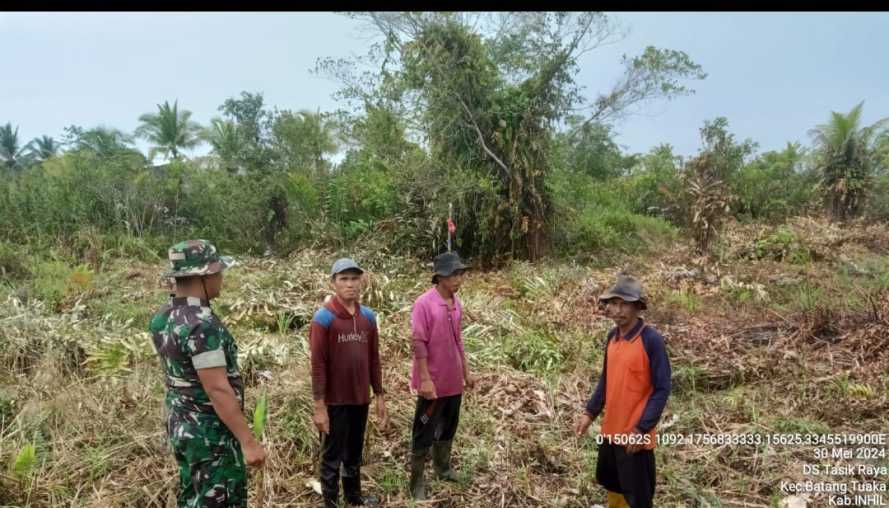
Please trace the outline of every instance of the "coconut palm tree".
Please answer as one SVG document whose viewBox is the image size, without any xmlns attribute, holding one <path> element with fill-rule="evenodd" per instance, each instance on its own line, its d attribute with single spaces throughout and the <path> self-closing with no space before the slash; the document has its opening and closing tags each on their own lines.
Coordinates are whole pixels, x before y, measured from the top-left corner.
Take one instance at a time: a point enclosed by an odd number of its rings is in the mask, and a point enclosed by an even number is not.
<svg viewBox="0 0 889 508">
<path fill-rule="evenodd" d="M 147 113 L 140 116 L 141 125 L 136 129 L 135 134 L 147 140 L 154 145 L 150 148 L 148 156 L 149 160 L 153 160 L 157 153 L 179 160 L 181 149 L 192 149 L 201 142 L 200 134 L 202 130 L 198 124 L 190 120 L 191 112 L 186 110 L 178 110 L 177 101 L 171 107 L 166 100 L 163 104 L 158 104 L 158 114 Z"/>
<path fill-rule="evenodd" d="M 244 138 L 236 123 L 218 118 L 213 118 L 209 127 L 203 131 L 202 138 L 212 146 L 214 153 L 218 156 L 226 170 L 234 173 L 237 169 L 237 165 L 236 161 L 237 157 L 245 145 Z"/>
<path fill-rule="evenodd" d="M 145 158 L 140 152 L 132 147 L 133 140 L 131 136 L 117 129 L 113 128 L 100 126 L 89 129 L 84 129 L 77 126 L 70 126 L 65 128 L 65 143 L 70 146 L 72 151 L 86 153 L 91 153 L 103 159 L 117 158 L 122 156 L 127 157 L 138 155 L 138 158 Z"/>
<path fill-rule="evenodd" d="M 39 138 L 35 138 L 26 146 L 29 151 L 29 158 L 37 162 L 42 162 L 57 155 L 61 148 L 60 144 L 52 137 L 43 135 Z"/>
<path fill-rule="evenodd" d="M 275 140 L 280 150 L 284 153 L 287 164 L 294 168 L 312 169 L 316 175 L 323 174 L 329 165 L 323 156 L 335 153 L 338 147 L 336 143 L 334 125 L 325 114 L 303 110 L 296 113 L 285 111 L 279 113 L 276 117 L 272 128 Z"/>
<path fill-rule="evenodd" d="M 869 126 L 861 127 L 862 101 L 847 114 L 832 112 L 829 122 L 818 126 L 810 131 L 815 143 L 816 153 L 816 167 L 820 174 L 819 188 L 823 192 L 826 204 L 832 219 L 842 221 L 857 216 L 863 207 L 869 182 L 878 164 L 876 142 L 885 131 L 885 126 L 889 118 L 882 119 Z"/>
<path fill-rule="evenodd" d="M 26 147 L 20 146 L 19 142 L 18 133 L 19 128 L 17 126 L 14 131 L 10 122 L 0 128 L 0 160 L 8 170 L 15 170 L 24 166 L 26 155 L 25 151 Z"/>
</svg>

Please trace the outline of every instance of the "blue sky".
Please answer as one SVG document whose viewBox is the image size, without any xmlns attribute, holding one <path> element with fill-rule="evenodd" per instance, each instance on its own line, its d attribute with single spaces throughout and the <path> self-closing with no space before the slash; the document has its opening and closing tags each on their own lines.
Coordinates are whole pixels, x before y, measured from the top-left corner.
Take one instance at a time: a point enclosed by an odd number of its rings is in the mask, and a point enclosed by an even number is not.
<svg viewBox="0 0 889 508">
<path fill-rule="evenodd" d="M 61 136 L 66 125 L 115 127 L 131 133 L 137 127 L 139 114 L 156 110 L 156 103 L 176 99 L 198 122 L 208 123 L 224 100 L 243 91 L 263 91 L 267 104 L 282 109 L 333 110 L 338 106 L 331 96 L 338 84 L 310 74 L 317 57 L 363 54 L 370 37 L 352 20 L 333 13 L 130 13 L 0 13 L 0 48 L 4 48 L 4 64 L 0 74 L 0 123 L 18 124 L 23 141 L 42 135 Z M 698 131 L 705 120 L 726 115 L 732 132 L 740 139 L 750 138 L 760 144 L 760 151 L 782 148 L 789 141 L 809 142 L 807 130 L 827 120 L 830 110 L 847 111 L 864 99 L 864 120 L 868 123 L 889 115 L 889 68 L 885 54 L 889 44 L 889 13 L 612 13 L 630 32 L 623 40 L 582 57 L 579 79 L 591 96 L 606 89 L 619 75 L 621 54 L 635 55 L 649 45 L 686 51 L 710 76 L 692 85 L 698 92 L 692 96 L 648 104 L 642 112 L 616 123 L 617 141 L 630 152 L 643 152 L 660 143 L 671 143 L 682 156 L 696 153 L 700 144 Z M 192 154 L 206 153 L 206 145 Z"/>
</svg>

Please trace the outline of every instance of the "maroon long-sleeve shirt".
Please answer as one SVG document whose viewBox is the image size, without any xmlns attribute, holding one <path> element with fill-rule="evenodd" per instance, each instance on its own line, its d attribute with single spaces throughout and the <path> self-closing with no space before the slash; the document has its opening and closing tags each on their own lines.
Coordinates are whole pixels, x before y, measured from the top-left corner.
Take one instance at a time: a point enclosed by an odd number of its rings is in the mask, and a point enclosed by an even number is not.
<svg viewBox="0 0 889 508">
<path fill-rule="evenodd" d="M 327 405 L 361 405 L 370 403 L 369 387 L 378 395 L 383 394 L 378 333 L 375 314 L 371 309 L 358 305 L 358 311 L 352 316 L 337 299 L 333 298 L 316 312 L 310 325 L 310 339 L 313 395 L 315 400 L 324 400 Z"/>
</svg>

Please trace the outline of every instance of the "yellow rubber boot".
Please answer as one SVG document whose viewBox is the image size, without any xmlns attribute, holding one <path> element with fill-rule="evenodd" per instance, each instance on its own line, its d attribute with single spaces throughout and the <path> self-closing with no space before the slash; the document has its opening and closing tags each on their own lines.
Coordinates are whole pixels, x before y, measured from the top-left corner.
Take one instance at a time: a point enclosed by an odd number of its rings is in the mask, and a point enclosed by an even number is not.
<svg viewBox="0 0 889 508">
<path fill-rule="evenodd" d="M 615 492 L 608 491 L 608 508 L 630 508 L 623 495 Z"/>
</svg>

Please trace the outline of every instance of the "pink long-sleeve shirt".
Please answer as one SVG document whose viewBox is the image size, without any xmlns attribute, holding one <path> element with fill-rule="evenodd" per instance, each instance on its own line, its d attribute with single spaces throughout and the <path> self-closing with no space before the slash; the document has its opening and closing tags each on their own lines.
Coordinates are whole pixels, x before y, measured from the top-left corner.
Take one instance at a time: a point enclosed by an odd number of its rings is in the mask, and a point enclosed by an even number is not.
<svg viewBox="0 0 889 508">
<path fill-rule="evenodd" d="M 418 360 L 426 358 L 431 378 L 439 397 L 456 395 L 463 393 L 463 368 L 465 357 L 461 331 L 462 306 L 458 297 L 453 295 L 453 309 L 449 307 L 436 288 L 432 287 L 415 301 L 412 311 L 412 325 L 413 361 L 411 385 L 414 390 L 419 389 L 420 377 Z"/>
</svg>

